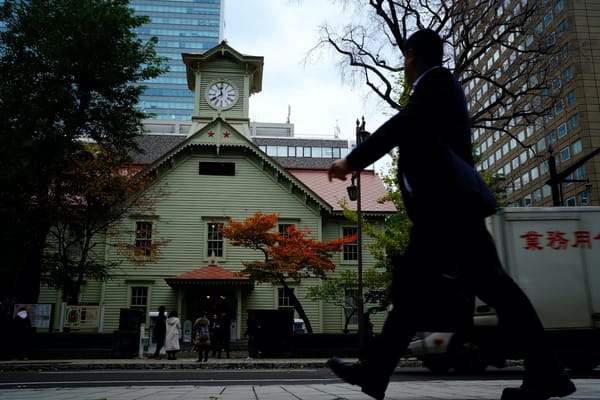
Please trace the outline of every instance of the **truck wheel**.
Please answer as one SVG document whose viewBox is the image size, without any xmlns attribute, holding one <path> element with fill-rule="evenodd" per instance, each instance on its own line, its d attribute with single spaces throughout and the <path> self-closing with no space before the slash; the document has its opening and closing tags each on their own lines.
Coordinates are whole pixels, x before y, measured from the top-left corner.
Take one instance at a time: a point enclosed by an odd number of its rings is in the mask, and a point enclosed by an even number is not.
<svg viewBox="0 0 600 400">
<path fill-rule="evenodd" d="M 476 338 L 466 335 L 460 335 L 456 334 L 453 338 L 449 348 L 449 352 L 453 361 L 453 366 L 456 371 L 462 373 L 475 373 L 484 371 L 489 363 L 489 359 L 485 350 Z"/>
<path fill-rule="evenodd" d="M 423 365 L 431 371 L 435 373 L 446 373 L 451 368 L 451 364 L 450 360 L 448 356 L 444 354 L 445 355 L 433 355 L 427 356 L 423 358 Z"/>
</svg>

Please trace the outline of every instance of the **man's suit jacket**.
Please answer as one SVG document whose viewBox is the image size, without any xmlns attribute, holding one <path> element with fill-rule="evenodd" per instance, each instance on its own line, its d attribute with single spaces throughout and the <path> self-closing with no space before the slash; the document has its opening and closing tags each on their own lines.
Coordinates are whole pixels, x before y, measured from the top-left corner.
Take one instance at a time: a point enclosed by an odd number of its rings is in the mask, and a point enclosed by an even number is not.
<svg viewBox="0 0 600 400">
<path fill-rule="evenodd" d="M 448 69 L 440 67 L 427 71 L 418 82 L 406 105 L 400 111 L 381 126 L 364 142 L 352 151 L 347 157 L 347 162 L 355 169 L 360 170 L 371 164 L 395 147 L 399 147 L 398 171 L 405 207 L 410 218 L 414 221 L 426 218 L 435 218 L 443 213 L 449 212 L 468 215 L 470 211 L 466 206 L 459 190 L 462 171 L 457 173 L 457 165 L 450 150 L 464 161 L 468 167 L 473 166 L 470 125 L 470 120 L 464 93 L 459 83 Z M 404 184 L 404 177 L 408 182 L 410 190 Z"/>
</svg>

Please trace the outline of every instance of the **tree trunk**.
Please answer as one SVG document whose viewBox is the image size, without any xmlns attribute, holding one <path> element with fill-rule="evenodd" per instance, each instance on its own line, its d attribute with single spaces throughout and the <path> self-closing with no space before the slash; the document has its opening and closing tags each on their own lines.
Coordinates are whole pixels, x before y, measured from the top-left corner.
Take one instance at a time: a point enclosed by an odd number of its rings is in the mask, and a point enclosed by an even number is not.
<svg viewBox="0 0 600 400">
<path fill-rule="evenodd" d="M 280 283 L 281 283 L 284 289 L 286 296 L 290 298 L 290 301 L 295 310 L 303 321 L 304 321 L 307 333 L 312 334 L 313 332 L 312 327 L 308 318 L 301 304 L 295 294 L 293 290 L 291 290 L 287 284 L 284 279 L 280 279 Z"/>
</svg>

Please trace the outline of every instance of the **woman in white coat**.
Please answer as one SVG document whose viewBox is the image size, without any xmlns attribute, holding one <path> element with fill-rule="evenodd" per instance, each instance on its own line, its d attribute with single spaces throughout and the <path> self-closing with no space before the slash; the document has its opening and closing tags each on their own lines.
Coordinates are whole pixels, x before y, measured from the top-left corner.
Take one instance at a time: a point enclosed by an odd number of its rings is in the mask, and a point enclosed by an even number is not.
<svg viewBox="0 0 600 400">
<path fill-rule="evenodd" d="M 180 349 L 180 344 L 179 340 L 181 325 L 176 311 L 171 311 L 166 321 L 166 327 L 165 348 L 169 360 L 176 360 L 176 354 Z"/>
</svg>

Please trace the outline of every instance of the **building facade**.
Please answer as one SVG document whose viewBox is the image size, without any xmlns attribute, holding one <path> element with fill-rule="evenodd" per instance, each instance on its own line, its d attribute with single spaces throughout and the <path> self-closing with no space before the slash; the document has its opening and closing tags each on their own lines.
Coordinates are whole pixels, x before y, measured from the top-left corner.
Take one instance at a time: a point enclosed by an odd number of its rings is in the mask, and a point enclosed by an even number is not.
<svg viewBox="0 0 600 400">
<path fill-rule="evenodd" d="M 182 52 L 203 52 L 216 46 L 223 39 L 224 19 L 224 0 L 131 0 L 130 5 L 137 15 L 144 15 L 150 17 L 150 22 L 134 31 L 143 41 L 155 36 L 159 39 L 155 49 L 158 55 L 167 58 L 169 71 L 157 78 L 143 83 L 147 88 L 140 98 L 140 106 L 145 111 L 154 115 L 155 119 L 170 119 L 190 121 L 194 107 L 194 93 L 189 91 L 187 84 L 185 66 L 182 62 L 181 57 Z"/>
<path fill-rule="evenodd" d="M 525 49 L 535 38 L 544 41 L 550 45 L 554 55 L 548 62 L 538 66 L 538 70 L 548 74 L 551 85 L 544 97 L 558 96 L 549 112 L 526 125 L 509 126 L 510 135 L 489 129 L 474 129 L 473 140 L 476 144 L 476 151 L 482 158 L 477 168 L 504 176 L 505 191 L 508 205 L 518 207 L 564 205 L 571 206 L 600 205 L 600 156 L 595 156 L 600 148 L 600 70 L 596 67 L 600 62 L 600 2 L 593 0 L 539 0 L 541 10 L 521 34 L 510 36 L 511 44 Z M 479 67 L 500 74 L 510 74 L 515 58 L 508 45 L 497 48 L 492 47 L 478 59 Z M 472 114 L 496 100 L 495 88 L 482 80 L 478 81 L 472 80 L 465 88 Z M 511 14 L 533 4 L 523 0 L 504 0 L 492 9 L 510 21 Z M 560 177 L 553 192 L 550 178 L 555 175 Z M 519 82 L 523 84 L 531 83 L 532 75 Z M 556 174 L 552 172 L 554 158 Z"/>
<path fill-rule="evenodd" d="M 304 161 L 313 157 L 286 157 L 288 161 L 267 155 L 270 144 L 255 144 L 251 135 L 247 104 L 249 95 L 261 90 L 262 57 L 243 55 L 223 42 L 205 53 L 184 53 L 190 88 L 194 90 L 197 106 L 190 124 L 148 122 L 154 133 L 140 136 L 140 146 L 146 151 L 135 159 L 141 175 L 153 182 L 141 196 L 152 200 L 150 208 L 133 208 L 107 231 L 100 254 L 104 262 L 117 265 L 106 282 L 86 281 L 79 300 L 82 305 L 101 308 L 101 323 L 88 329 L 112 332 L 120 326 L 120 310 L 134 308 L 143 312 L 145 326 L 152 326 L 151 314 L 163 305 L 169 310 L 177 310 L 184 324 L 183 342 L 192 340 L 186 328 L 203 312 L 229 315 L 231 321 L 233 339 L 243 339 L 248 311 L 290 310 L 290 300 L 281 284 L 275 283 L 256 283 L 239 274 L 244 262 L 265 260 L 262 252 L 231 245 L 221 234 L 220 228 L 230 220 L 240 221 L 257 213 L 278 215 L 278 230 L 283 233 L 288 225 L 309 229 L 314 239 L 327 242 L 357 233 L 356 223 L 344 217 L 344 204 L 352 209 L 356 205 L 347 198 L 347 181 L 328 182 L 326 166 L 349 145 L 344 141 L 293 143 L 286 147 L 318 148 L 336 149 L 328 152 L 330 159 L 319 157 L 320 165 L 303 165 Z M 307 314 L 315 333 L 340 333 L 344 328 L 348 308 L 323 301 L 310 301 L 305 298 L 309 288 L 319 284 L 319 278 L 308 278 L 288 282 Z M 393 203 L 378 203 L 387 192 L 380 178 L 370 170 L 361 174 L 363 216 L 379 231 L 383 230 L 386 218 L 396 211 Z M 71 313 L 61 305 L 61 292 L 52 288 L 42 286 L 39 303 L 54 306 L 52 331 L 59 329 L 72 313 L 75 317 L 84 314 L 73 307 Z M 334 256 L 335 274 L 347 269 L 356 269 L 358 262 L 357 243 L 350 243 Z M 376 259 L 365 250 L 363 260 L 364 269 L 374 267 Z M 74 331 L 87 329 L 75 318 L 70 327 Z M 379 329 L 383 320 L 383 313 L 372 319 Z M 348 300 L 354 295 L 351 287 L 346 295 Z M 372 239 L 363 237 L 366 246 Z M 350 329 L 357 330 L 357 324 L 351 324 Z"/>
</svg>

